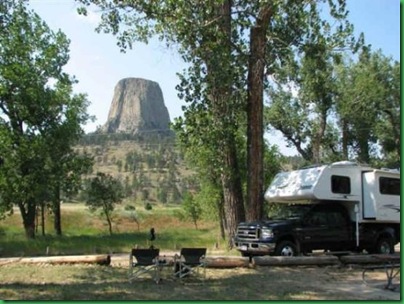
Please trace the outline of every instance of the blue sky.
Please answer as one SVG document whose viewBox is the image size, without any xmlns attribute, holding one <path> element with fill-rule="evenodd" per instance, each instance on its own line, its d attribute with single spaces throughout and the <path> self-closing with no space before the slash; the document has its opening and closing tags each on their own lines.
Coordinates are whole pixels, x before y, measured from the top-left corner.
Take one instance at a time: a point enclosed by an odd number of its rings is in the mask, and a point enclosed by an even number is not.
<svg viewBox="0 0 404 304">
<path fill-rule="evenodd" d="M 79 16 L 76 11 L 78 5 L 72 0 L 30 0 L 30 7 L 54 30 L 61 29 L 71 41 L 70 50 L 70 60 L 65 69 L 70 75 L 74 75 L 79 82 L 75 87 L 76 92 L 87 93 L 90 101 L 89 113 L 98 119 L 84 127 L 87 132 L 95 131 L 97 125 L 101 125 L 106 122 L 114 88 L 119 80 L 126 77 L 138 77 L 153 80 L 160 84 L 171 119 L 182 115 L 181 107 L 185 104 L 179 100 L 175 90 L 178 80 L 176 73 L 181 71 L 185 66 L 177 54 L 175 49 L 169 49 L 164 45 L 154 41 L 147 45 L 141 44 L 135 44 L 134 50 L 130 50 L 126 53 L 121 53 L 113 36 L 105 34 L 97 34 L 94 29 L 99 20 L 98 12 L 90 12 L 88 17 Z M 350 13 L 349 19 L 355 25 L 355 33 L 364 32 L 367 43 L 371 44 L 373 49 L 381 49 L 386 56 L 391 56 L 396 60 L 400 60 L 400 0 L 347 0 L 347 6 Z M 282 152 L 286 154 L 295 154 L 294 149 L 287 149 L 279 136 L 273 135 L 271 139 L 280 146 Z"/>
</svg>

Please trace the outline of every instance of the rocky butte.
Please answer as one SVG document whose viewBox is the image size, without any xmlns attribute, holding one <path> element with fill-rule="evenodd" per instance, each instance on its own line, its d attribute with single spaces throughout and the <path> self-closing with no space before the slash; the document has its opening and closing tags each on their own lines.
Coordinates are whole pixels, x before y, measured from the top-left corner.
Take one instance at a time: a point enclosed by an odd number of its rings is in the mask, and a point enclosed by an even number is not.
<svg viewBox="0 0 404 304">
<path fill-rule="evenodd" d="M 140 78 L 126 78 L 119 81 L 115 87 L 112 102 L 110 107 L 107 121 L 101 129 L 102 132 L 111 133 L 150 134 L 154 133 L 161 134 L 170 134 L 169 126 L 170 120 L 169 114 L 164 102 L 162 91 L 158 83 L 153 81 Z"/>
</svg>

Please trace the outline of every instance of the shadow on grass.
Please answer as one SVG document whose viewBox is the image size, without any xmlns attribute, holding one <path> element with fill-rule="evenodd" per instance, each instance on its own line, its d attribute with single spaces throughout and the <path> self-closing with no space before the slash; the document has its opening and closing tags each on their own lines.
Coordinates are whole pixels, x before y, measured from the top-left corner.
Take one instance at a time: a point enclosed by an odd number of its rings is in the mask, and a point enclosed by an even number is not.
<svg viewBox="0 0 404 304">
<path fill-rule="evenodd" d="M 32 284 L 22 283 L 0 284 L 0 298 L 7 300 L 221 300 L 288 299 L 287 293 L 280 293 L 278 290 L 276 295 L 271 293 L 271 288 L 262 289 L 262 285 L 269 285 L 269 282 L 256 281 L 256 275 L 252 274 L 239 274 L 235 273 L 233 277 L 229 278 L 211 278 L 202 282 L 191 278 L 182 280 L 181 282 L 170 278 L 164 278 L 160 284 L 156 284 L 149 278 L 140 279 L 135 281 L 131 284 L 126 280 L 126 271 L 115 271 L 110 273 L 111 277 L 107 278 L 92 269 L 86 273 L 78 276 L 77 279 L 78 283 L 58 283 L 40 284 L 36 283 Z"/>
<path fill-rule="evenodd" d="M 42 282 L 28 283 L 24 282 L 0 283 L 0 298 L 6 300 L 297 300 L 337 300 L 392 299 L 380 293 L 375 299 L 373 294 L 376 290 L 364 289 L 361 279 L 348 277 L 343 274 L 337 278 L 338 271 L 333 270 L 328 273 L 315 268 L 309 270 L 302 268 L 262 269 L 207 269 L 207 280 L 203 281 L 193 278 L 188 278 L 181 281 L 174 279 L 167 269 L 163 274 L 163 279 L 160 284 L 156 284 L 148 277 L 129 283 L 127 279 L 127 269 L 123 268 L 98 266 L 94 267 L 80 268 L 74 276 L 72 281 Z"/>
</svg>

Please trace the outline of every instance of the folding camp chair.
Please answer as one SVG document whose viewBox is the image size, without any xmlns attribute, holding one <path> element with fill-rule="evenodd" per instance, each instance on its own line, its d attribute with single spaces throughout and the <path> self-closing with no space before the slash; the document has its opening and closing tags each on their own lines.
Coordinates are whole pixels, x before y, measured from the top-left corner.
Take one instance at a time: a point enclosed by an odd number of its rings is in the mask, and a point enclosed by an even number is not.
<svg viewBox="0 0 404 304">
<path fill-rule="evenodd" d="M 160 283 L 160 272 L 159 257 L 159 249 L 152 248 L 154 249 L 132 249 L 129 259 L 129 280 L 131 283 L 133 279 L 138 278 L 143 274 L 147 273 L 150 274 L 153 279 L 156 283 Z"/>
<path fill-rule="evenodd" d="M 175 269 L 174 274 L 176 277 L 183 278 L 192 274 L 192 273 L 199 274 L 199 270 L 203 270 L 203 278 L 207 277 L 206 276 L 206 263 L 205 259 L 206 253 L 206 248 L 182 248 L 179 256 L 177 255 L 174 256 L 174 261 Z"/>
</svg>

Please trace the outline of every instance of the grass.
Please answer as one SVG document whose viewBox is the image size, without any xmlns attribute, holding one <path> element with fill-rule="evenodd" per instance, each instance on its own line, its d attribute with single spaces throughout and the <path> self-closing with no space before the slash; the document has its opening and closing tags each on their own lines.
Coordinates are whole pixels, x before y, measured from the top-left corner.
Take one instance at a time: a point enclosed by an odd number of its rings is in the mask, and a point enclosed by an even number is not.
<svg viewBox="0 0 404 304">
<path fill-rule="evenodd" d="M 150 247 L 149 232 L 152 227 L 155 229 L 157 237 L 153 245 L 163 250 L 175 250 L 182 247 L 191 246 L 198 246 L 210 248 L 217 244 L 223 248 L 226 248 L 225 241 L 218 240 L 219 231 L 216 227 L 215 223 L 207 221 L 201 222 L 197 230 L 192 223 L 177 217 L 178 211 L 178 206 L 161 207 L 157 206 L 150 211 L 142 210 L 136 211 L 139 222 L 139 226 L 131 219 L 129 211 L 124 210 L 124 206 L 120 206 L 116 211 L 113 228 L 114 234 L 109 236 L 108 227 L 105 220 L 97 214 L 91 213 L 83 204 L 62 204 L 62 228 L 63 236 L 58 237 L 53 234 L 53 218 L 50 214 L 46 216 L 46 235 L 42 237 L 40 227 L 35 240 L 27 240 L 21 222 L 21 215 L 17 212 L 0 222 L 0 257 L 56 255 L 110 253 L 128 253 L 133 246 Z"/>
<path fill-rule="evenodd" d="M 260 289 L 265 285 L 275 281 L 275 277 L 265 282 L 255 280 L 262 276 L 254 270 L 241 270 L 237 273 L 232 273 L 228 270 L 216 271 L 207 270 L 208 280 L 203 283 L 194 279 L 185 284 L 174 280 L 168 272 L 164 272 L 162 281 L 158 286 L 147 276 L 130 284 L 127 279 L 127 272 L 126 268 L 94 266 L 84 266 L 80 267 L 62 266 L 40 267 L 36 270 L 30 269 L 25 266 L 6 266 L 10 274 L 3 277 L 8 283 L 0 286 L 0 298 L 10 300 L 14 299 L 31 300 L 119 300 L 176 300 L 181 299 L 192 300 L 215 299 L 237 299 L 241 300 L 256 299 L 277 299 L 271 288 L 263 293 Z M 289 294 L 286 290 L 281 294 L 281 299 L 290 299 Z M 4 273 L 5 268 L 0 268 L 0 274 Z"/>
<path fill-rule="evenodd" d="M 186 300 L 190 301 L 203 300 L 383 300 L 399 300 L 400 294 L 380 289 L 372 290 L 364 286 L 361 277 L 361 271 L 357 269 L 344 269 L 329 267 L 268 267 L 221 269 L 206 269 L 207 279 L 203 282 L 194 278 L 190 278 L 180 282 L 172 277 L 172 268 L 165 269 L 162 275 L 163 281 L 157 286 L 149 277 L 129 283 L 127 279 L 128 265 L 127 259 L 122 259 L 122 255 L 113 255 L 111 266 L 87 265 L 67 265 L 27 264 L 11 263 L 0 266 L 0 299 L 9 300 Z M 34 240 L 27 240 L 22 229 L 20 214 L 16 213 L 5 220 L 0 221 L 0 257 L 27 256 L 44 256 L 47 251 L 51 255 L 59 255 L 105 253 L 128 253 L 133 246 L 148 247 L 148 235 L 150 227 L 154 227 L 157 233 L 157 238 L 153 245 L 163 250 L 177 250 L 181 247 L 203 246 L 209 249 L 217 242 L 218 230 L 215 223 L 207 221 L 200 223 L 200 229 L 196 230 L 192 224 L 177 217 L 178 206 L 161 207 L 156 205 L 151 211 L 137 210 L 140 220 L 140 229 L 129 217 L 123 206 L 117 210 L 113 235 L 108 235 L 108 228 L 103 220 L 97 215 L 89 212 L 85 206 L 78 204 L 62 204 L 62 223 L 64 235 L 60 238 L 52 234 L 52 216 L 47 215 L 46 236 L 39 236 Z M 225 250 L 224 242 L 219 242 L 221 253 L 236 254 Z M 381 269 L 380 276 L 385 275 Z"/>
<path fill-rule="evenodd" d="M 244 301 L 255 300 L 400 300 L 400 293 L 388 291 L 381 289 L 371 289 L 363 285 L 360 269 L 352 269 L 348 272 L 340 268 L 300 267 L 269 267 L 226 269 L 207 269 L 205 282 L 192 277 L 180 281 L 173 278 L 171 269 L 165 269 L 162 274 L 163 281 L 157 286 L 148 275 L 129 284 L 127 277 L 127 266 L 114 266 L 110 267 L 94 265 L 67 266 L 69 265 L 37 266 L 18 264 L 10 264 L 0 268 L 0 298 L 6 300 L 181 300 L 195 301 L 200 300 L 240 300 Z"/>
</svg>

